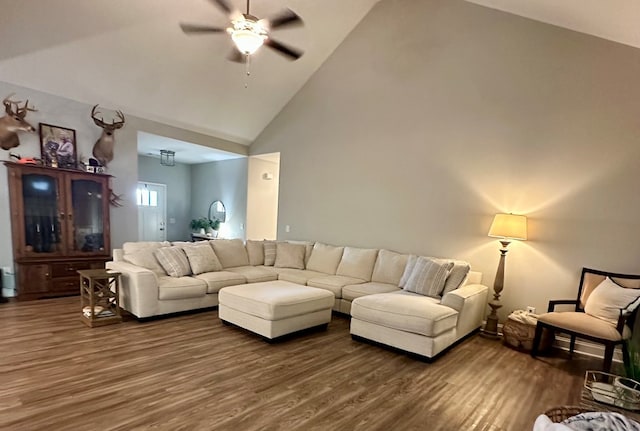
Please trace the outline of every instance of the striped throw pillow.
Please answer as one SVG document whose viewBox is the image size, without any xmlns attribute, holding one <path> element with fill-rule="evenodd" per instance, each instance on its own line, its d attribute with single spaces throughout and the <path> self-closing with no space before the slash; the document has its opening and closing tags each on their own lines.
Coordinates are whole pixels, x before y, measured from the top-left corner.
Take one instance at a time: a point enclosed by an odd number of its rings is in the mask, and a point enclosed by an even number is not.
<svg viewBox="0 0 640 431">
<path fill-rule="evenodd" d="M 274 266 L 276 258 L 276 248 L 277 246 L 275 241 L 269 241 L 265 240 L 263 244 L 264 244 L 264 266 Z"/>
<path fill-rule="evenodd" d="M 173 246 L 171 247 L 164 247 L 159 249 L 154 252 L 156 258 L 169 276 L 174 277 L 179 277 L 191 275 L 191 268 L 186 255 L 182 248 L 177 246 Z"/>
<path fill-rule="evenodd" d="M 445 282 L 454 264 L 452 261 L 437 260 L 421 256 L 417 258 L 414 268 L 404 287 L 404 290 L 426 296 L 437 298 L 441 298 L 442 292 L 444 288 Z"/>
</svg>

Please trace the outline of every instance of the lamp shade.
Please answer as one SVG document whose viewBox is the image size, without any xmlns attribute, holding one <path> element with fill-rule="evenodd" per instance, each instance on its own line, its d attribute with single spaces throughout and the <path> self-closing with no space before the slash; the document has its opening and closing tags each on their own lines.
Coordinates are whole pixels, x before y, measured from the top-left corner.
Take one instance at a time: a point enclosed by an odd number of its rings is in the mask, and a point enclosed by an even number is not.
<svg viewBox="0 0 640 431">
<path fill-rule="evenodd" d="M 523 240 L 527 240 L 527 216 L 510 214 L 496 214 L 489 230 L 488 236 L 492 237 L 512 239 Z"/>
</svg>

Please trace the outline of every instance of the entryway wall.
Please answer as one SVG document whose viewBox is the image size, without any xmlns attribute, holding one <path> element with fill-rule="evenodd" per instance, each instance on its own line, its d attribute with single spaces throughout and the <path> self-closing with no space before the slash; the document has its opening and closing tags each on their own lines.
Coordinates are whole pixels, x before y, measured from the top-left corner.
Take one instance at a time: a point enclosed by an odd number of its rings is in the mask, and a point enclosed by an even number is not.
<svg viewBox="0 0 640 431">
<path fill-rule="evenodd" d="M 280 153 L 271 153 L 249 157 L 248 168 L 247 214 L 246 238 L 256 240 L 275 240 L 277 236 L 278 204 L 279 194 L 280 160 Z"/>
</svg>

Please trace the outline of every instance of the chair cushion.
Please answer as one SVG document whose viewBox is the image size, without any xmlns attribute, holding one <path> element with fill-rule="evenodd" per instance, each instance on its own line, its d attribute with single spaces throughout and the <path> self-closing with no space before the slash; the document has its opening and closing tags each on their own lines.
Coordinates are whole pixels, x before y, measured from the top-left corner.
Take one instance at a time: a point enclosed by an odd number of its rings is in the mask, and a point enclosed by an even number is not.
<svg viewBox="0 0 640 431">
<path fill-rule="evenodd" d="M 229 271 L 218 271 L 214 272 L 208 272 L 193 276 L 196 279 L 204 281 L 207 285 L 207 293 L 217 293 L 222 287 L 246 284 L 247 281 L 245 276 L 241 274 Z"/>
<path fill-rule="evenodd" d="M 378 254 L 371 279 L 371 281 L 375 282 L 392 284 L 398 286 L 408 261 L 409 255 L 396 253 L 388 250 L 381 249 Z"/>
<path fill-rule="evenodd" d="M 264 251 L 264 246 L 263 241 L 247 240 L 245 246 L 248 254 L 249 264 L 253 266 L 264 265 L 264 258 L 265 260 Z"/>
<path fill-rule="evenodd" d="M 336 271 L 336 275 L 358 278 L 366 281 L 370 281 L 378 253 L 379 249 L 363 249 L 351 247 L 345 247 L 340 262 Z"/>
<path fill-rule="evenodd" d="M 342 288 L 342 298 L 346 300 L 352 301 L 356 298 L 363 296 L 374 294 L 393 292 L 400 290 L 396 284 L 392 284 L 375 282 L 367 282 L 361 284 L 347 285 Z"/>
<path fill-rule="evenodd" d="M 174 277 L 181 277 L 191 275 L 191 268 L 185 252 L 181 247 L 175 246 L 170 247 L 163 247 L 155 250 L 154 255 L 169 276 Z"/>
<path fill-rule="evenodd" d="M 308 280 L 319 277 L 325 276 L 325 274 L 319 272 L 307 270 L 292 269 L 286 268 L 277 268 L 278 275 L 278 279 L 281 280 L 299 284 L 306 285 Z"/>
<path fill-rule="evenodd" d="M 454 264 L 450 261 L 438 260 L 421 256 L 417 259 L 411 274 L 404 287 L 406 291 L 440 299 L 447 278 Z"/>
<path fill-rule="evenodd" d="M 207 272 L 219 271 L 222 270 L 222 266 L 209 243 L 207 241 L 202 243 L 194 243 L 198 245 L 185 246 L 183 249 L 187 257 L 193 274 L 199 274 Z"/>
<path fill-rule="evenodd" d="M 558 328 L 580 333 L 605 340 L 618 341 L 622 339 L 621 335 L 617 331 L 614 325 L 606 321 L 582 312 L 552 312 L 539 315 L 537 321 L 549 324 Z"/>
<path fill-rule="evenodd" d="M 201 280 L 191 277 L 179 277 L 163 276 L 158 278 L 159 295 L 158 300 L 170 300 L 200 297 L 206 295 L 207 285 L 203 280 Z"/>
<path fill-rule="evenodd" d="M 216 255 L 225 269 L 234 267 L 247 266 L 249 265 L 249 260 L 247 252 L 242 240 L 238 239 L 222 239 L 218 240 L 214 240 L 210 241 Z"/>
<path fill-rule="evenodd" d="M 259 267 L 248 266 L 229 268 L 226 271 L 239 274 L 245 277 L 248 283 L 254 283 L 270 281 L 274 281 L 278 279 L 278 275 L 273 269 L 262 266 Z"/>
<path fill-rule="evenodd" d="M 436 299 L 404 291 L 390 292 L 365 296 L 354 299 L 351 308 L 351 316 L 357 319 L 402 331 L 433 337 L 456 327 L 458 312 L 446 306 L 441 305 Z"/>
<path fill-rule="evenodd" d="M 306 246 L 302 244 L 296 244 L 284 242 L 278 242 L 276 245 L 276 255 L 274 267 L 281 268 L 305 269 L 305 263 L 304 261 Z"/>
<path fill-rule="evenodd" d="M 335 275 L 325 275 L 320 277 L 309 279 L 306 284 L 309 286 L 325 289 L 333 292 L 336 298 L 342 298 L 342 288 L 347 285 L 352 285 L 366 282 L 364 280 L 350 277 Z"/>
<path fill-rule="evenodd" d="M 614 282 L 611 278 L 607 277 L 592 291 L 587 300 L 584 310 L 588 314 L 616 325 L 620 316 L 622 311 L 632 312 L 638 305 L 638 300 L 640 297 L 640 289 L 636 289 L 623 287 Z"/>
<path fill-rule="evenodd" d="M 336 247 L 315 242 L 314 247 L 308 262 L 306 269 L 332 275 L 336 274 L 337 269 L 343 254 L 344 247 Z"/>
</svg>

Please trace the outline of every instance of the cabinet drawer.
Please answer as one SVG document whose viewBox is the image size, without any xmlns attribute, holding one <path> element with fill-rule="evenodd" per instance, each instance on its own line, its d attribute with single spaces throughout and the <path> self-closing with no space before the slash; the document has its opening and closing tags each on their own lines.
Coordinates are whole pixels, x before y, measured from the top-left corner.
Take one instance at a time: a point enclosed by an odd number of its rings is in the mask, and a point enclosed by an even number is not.
<svg viewBox="0 0 640 431">
<path fill-rule="evenodd" d="M 91 262 L 68 262 L 66 263 L 61 263 L 51 264 L 52 270 L 52 278 L 64 277 L 77 276 L 77 270 L 91 269 Z"/>
<path fill-rule="evenodd" d="M 67 278 L 55 280 L 52 280 L 51 285 L 51 292 L 60 293 L 73 293 L 71 294 L 79 293 L 79 277 L 77 278 Z"/>
</svg>

